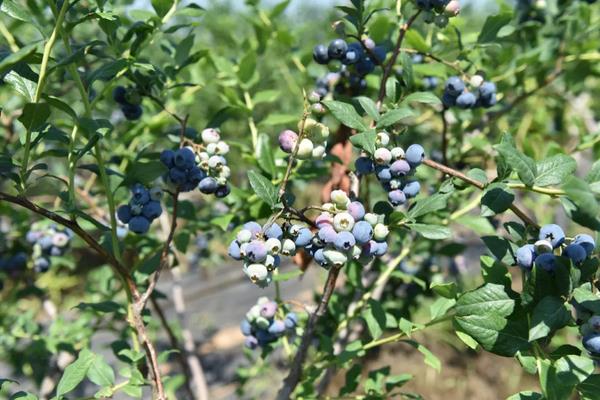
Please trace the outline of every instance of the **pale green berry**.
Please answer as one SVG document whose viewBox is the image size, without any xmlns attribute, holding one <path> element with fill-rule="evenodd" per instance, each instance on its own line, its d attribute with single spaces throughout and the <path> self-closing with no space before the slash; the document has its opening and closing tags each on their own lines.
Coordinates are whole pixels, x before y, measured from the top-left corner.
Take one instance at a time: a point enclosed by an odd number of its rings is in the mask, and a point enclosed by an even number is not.
<svg viewBox="0 0 600 400">
<path fill-rule="evenodd" d="M 319 145 L 313 148 L 312 157 L 316 159 L 324 158 L 326 150 L 325 146 L 321 145 Z"/>
<path fill-rule="evenodd" d="M 354 245 L 350 251 L 351 257 L 356 260 L 359 259 L 362 253 L 362 249 L 360 246 L 356 245 Z"/>
<path fill-rule="evenodd" d="M 286 256 L 291 256 L 295 255 L 296 250 L 296 246 L 293 240 L 289 239 L 284 239 L 284 240 L 282 244 L 281 254 L 285 255 Z"/>
<path fill-rule="evenodd" d="M 470 80 L 470 83 L 473 88 L 479 88 L 482 84 L 484 81 L 484 80 L 483 76 L 479 75 L 473 75 Z"/>
<path fill-rule="evenodd" d="M 205 144 L 214 143 L 218 142 L 220 139 L 220 135 L 218 131 L 216 129 L 212 128 L 207 128 L 202 131 L 201 136 L 202 140 Z"/>
<path fill-rule="evenodd" d="M 267 240 L 265 244 L 269 253 L 274 255 L 278 254 L 281 250 L 282 246 L 281 241 L 275 238 L 271 238 Z"/>
<path fill-rule="evenodd" d="M 334 227 L 337 232 L 346 231 L 351 231 L 354 226 L 355 221 L 351 214 L 346 212 L 342 212 L 335 215 L 333 223 Z"/>
<path fill-rule="evenodd" d="M 268 271 L 271 272 L 276 268 L 275 257 L 274 257 L 271 255 L 267 255 L 265 261 L 264 260 L 265 266 L 266 266 Z"/>
<path fill-rule="evenodd" d="M 313 143 L 310 139 L 305 138 L 300 141 L 298 148 L 297 157 L 299 159 L 307 159 L 311 157 L 312 157 L 312 153 L 314 148 L 314 144 Z"/>
<path fill-rule="evenodd" d="M 375 226 L 376 226 L 379 221 L 379 216 L 376 214 L 372 213 L 368 213 L 364 215 L 364 220 L 374 227 Z"/>
<path fill-rule="evenodd" d="M 404 150 L 400 147 L 395 147 L 390 150 L 393 159 L 395 160 L 399 160 L 404 158 L 405 154 Z"/>
<path fill-rule="evenodd" d="M 257 328 L 262 329 L 269 329 L 267 328 L 271 325 L 270 324 L 269 320 L 261 316 L 260 316 L 255 319 L 254 324 L 255 324 Z"/>
<path fill-rule="evenodd" d="M 252 238 L 252 233 L 251 231 L 246 229 L 241 229 L 243 230 L 239 231 L 236 237 L 236 239 L 240 244 L 249 242 Z"/>
<path fill-rule="evenodd" d="M 389 230 L 387 226 L 383 224 L 379 223 L 375 225 L 373 232 L 373 236 L 376 241 L 381 241 L 385 240 L 389 233 Z"/>
<path fill-rule="evenodd" d="M 216 154 L 223 155 L 227 154 L 228 153 L 230 149 L 228 144 L 227 143 L 223 141 L 219 141 L 216 145 Z"/>
<path fill-rule="evenodd" d="M 350 202 L 350 200 L 347 194 L 342 190 L 335 190 L 331 192 L 331 201 L 337 206 L 343 209 L 346 209 Z"/>
<path fill-rule="evenodd" d="M 330 264 L 334 266 L 341 266 L 345 264 L 348 260 L 348 259 L 347 255 L 339 251 L 330 249 L 326 249 L 323 253 L 325 260 Z"/>
<path fill-rule="evenodd" d="M 335 211 L 336 208 L 334 204 L 330 202 L 326 203 L 325 203 L 320 207 L 324 210 L 328 212 L 332 212 Z"/>
<path fill-rule="evenodd" d="M 257 304 L 251 307 L 251 308 L 246 315 L 246 319 L 250 322 L 252 323 L 254 320 L 260 316 L 260 312 L 261 308 L 260 304 L 257 303 Z"/>
<path fill-rule="evenodd" d="M 265 280 L 268 276 L 269 272 L 266 266 L 263 264 L 256 263 L 256 264 L 249 264 L 246 270 L 246 274 L 254 284 L 255 283 Z"/>
<path fill-rule="evenodd" d="M 206 148 L 206 153 L 212 155 L 216 154 L 217 150 L 217 144 L 215 143 L 209 143 L 208 145 L 207 143 L 205 150 Z"/>
<path fill-rule="evenodd" d="M 383 132 L 383 131 L 377 133 L 376 143 L 382 146 L 386 146 L 389 144 L 390 138 L 387 132 Z"/>
<path fill-rule="evenodd" d="M 375 161 L 377 164 L 384 165 L 389 164 L 392 158 L 391 151 L 386 148 L 383 147 L 376 149 L 374 155 Z"/>
<path fill-rule="evenodd" d="M 553 247 L 551 242 L 547 240 L 539 240 L 534 244 L 535 252 L 538 254 L 549 253 L 553 252 Z"/>
</svg>

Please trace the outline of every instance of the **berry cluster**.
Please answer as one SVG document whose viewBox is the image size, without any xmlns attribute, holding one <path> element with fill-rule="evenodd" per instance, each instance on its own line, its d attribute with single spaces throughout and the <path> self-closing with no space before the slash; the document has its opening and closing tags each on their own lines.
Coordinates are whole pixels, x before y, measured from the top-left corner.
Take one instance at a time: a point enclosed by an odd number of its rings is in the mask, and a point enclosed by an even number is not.
<svg viewBox="0 0 600 400">
<path fill-rule="evenodd" d="M 557 255 L 555 255 L 555 250 L 560 250 L 560 255 L 572 261 L 573 265 L 579 265 L 591 256 L 595 248 L 595 241 L 590 235 L 582 234 L 575 236 L 569 245 L 564 244 L 566 239 L 564 232 L 561 227 L 555 224 L 549 224 L 541 227 L 538 239 L 534 244 L 527 244 L 517 249 L 515 256 L 517 265 L 527 270 L 531 270 L 534 267 L 541 268 L 549 272 L 556 269 Z"/>
<path fill-rule="evenodd" d="M 585 349 L 589 352 L 592 357 L 596 358 L 600 358 L 600 316 L 592 316 L 587 322 L 587 323 L 583 325 L 581 330 L 583 335 L 582 342 Z"/>
<path fill-rule="evenodd" d="M 46 227 L 39 227 L 35 226 L 26 234 L 26 239 L 33 247 L 33 252 L 32 256 L 34 268 L 36 272 L 46 272 L 51 266 L 50 256 L 61 256 L 66 252 L 73 237 L 73 232 L 68 229 L 63 229 L 53 225 Z"/>
<path fill-rule="evenodd" d="M 309 118 L 305 120 L 303 130 L 304 133 L 301 139 L 297 133 L 291 130 L 285 130 L 281 132 L 278 139 L 281 150 L 286 153 L 291 154 L 297 148 L 296 158 L 303 160 L 311 158 L 318 159 L 325 157 L 327 141 L 329 134 L 329 128 L 325 125 L 313 119 Z M 301 122 L 298 129 L 302 129 Z"/>
<path fill-rule="evenodd" d="M 390 149 L 383 147 L 389 143 L 389 135 L 383 131 L 378 134 L 378 141 L 382 147 L 377 148 L 374 153 L 372 158 L 368 156 L 364 155 L 358 158 L 355 163 L 356 172 L 360 175 L 366 175 L 374 173 L 384 189 L 388 192 L 388 200 L 394 206 L 399 206 L 405 204 L 407 200 L 416 196 L 420 191 L 420 185 L 418 181 L 409 178 L 415 171 L 417 167 L 421 164 L 425 157 L 424 149 L 421 145 L 415 144 L 409 146 L 406 152 L 400 147 L 394 147 Z"/>
<path fill-rule="evenodd" d="M 292 312 L 285 314 L 285 311 L 280 310 L 276 302 L 270 300 L 266 297 L 260 297 L 257 302 L 249 311 L 241 324 L 241 330 L 245 338 L 245 346 L 251 349 L 259 347 L 264 347 L 269 344 L 276 341 L 287 332 L 293 332 L 298 324 L 298 319 L 296 314 Z M 285 315 L 283 319 L 276 319 L 279 310 L 281 315 Z"/>
<path fill-rule="evenodd" d="M 272 280 L 272 273 L 281 263 L 280 255 L 289 256 L 294 256 L 298 250 L 310 244 L 312 239 L 312 233 L 309 228 L 301 225 L 284 224 L 283 228 L 275 222 L 262 226 L 256 222 L 252 221 L 243 225 L 242 229 L 237 234 L 236 239 L 231 242 L 228 249 L 228 255 L 237 260 L 243 260 L 243 271 L 251 281 L 261 287 L 267 287 Z"/>
<path fill-rule="evenodd" d="M 122 86 L 117 86 L 113 91 L 113 97 L 114 101 L 118 103 L 121 107 L 121 109 L 126 119 L 131 120 L 136 120 L 140 118 L 143 112 L 141 105 L 141 97 L 135 89 L 131 88 L 126 88 Z"/>
<path fill-rule="evenodd" d="M 193 190 L 197 187 L 203 194 L 213 194 L 220 199 L 231 193 L 227 181 L 231 173 L 224 156 L 229 152 L 229 146 L 221 140 L 219 132 L 212 128 L 207 128 L 201 134 L 203 145 L 197 146 L 197 150 L 190 146 L 184 147 L 177 150 L 164 150 L 160 156 L 160 160 L 169 170 L 164 176 L 165 181 L 176 186 L 180 192 L 188 192 Z"/>
<path fill-rule="evenodd" d="M 327 46 L 320 44 L 314 47 L 313 52 L 313 59 L 318 63 L 324 65 L 336 60 L 341 62 L 341 66 L 339 72 L 330 73 L 317 81 L 317 85 L 315 92 L 322 98 L 328 94 L 333 86 L 338 93 L 345 93 L 349 91 L 352 94 L 358 94 L 368 86 L 364 77 L 375 70 L 375 66 L 383 64 L 387 55 L 387 49 L 383 46 L 377 46 L 373 40 L 369 38 L 365 38 L 362 42 L 356 42 L 348 43 L 342 39 L 335 39 Z"/>
<path fill-rule="evenodd" d="M 497 89 L 494 83 L 487 81 L 480 75 L 474 75 L 470 81 L 471 90 L 468 90 L 464 81 L 460 78 L 456 76 L 450 77 L 446 82 L 444 92 L 442 98 L 442 102 L 447 109 L 454 106 L 464 109 L 470 109 L 478 107 L 488 108 L 494 106 L 497 102 L 496 93 Z"/>
<path fill-rule="evenodd" d="M 127 224 L 131 231 L 138 234 L 144 234 L 148 231 L 153 220 L 159 217 L 162 213 L 162 208 L 160 202 L 162 195 L 162 189 L 155 187 L 151 189 L 147 189 L 144 185 L 138 183 L 133 186 L 131 190 L 132 197 L 129 204 L 120 206 L 117 210 L 117 217 L 122 223 Z"/>
<path fill-rule="evenodd" d="M 460 12 L 460 4 L 458 0 L 416 0 L 417 7 L 424 11 L 424 21 L 427 23 L 435 23 L 440 28 L 445 28 L 448 24 L 449 18 L 457 16 Z"/>
<path fill-rule="evenodd" d="M 333 266 L 339 267 L 345 264 L 350 260 L 357 260 L 360 264 L 365 265 L 372 261 L 375 257 L 382 257 L 388 250 L 386 239 L 389 233 L 388 227 L 383 223 L 383 216 L 371 213 L 366 213 L 365 208 L 360 201 L 351 201 L 345 192 L 340 190 L 336 190 L 331 193 L 331 202 L 323 205 L 321 214 L 316 218 L 315 223 L 319 229 L 306 249 L 318 264 L 326 268 Z"/>
</svg>

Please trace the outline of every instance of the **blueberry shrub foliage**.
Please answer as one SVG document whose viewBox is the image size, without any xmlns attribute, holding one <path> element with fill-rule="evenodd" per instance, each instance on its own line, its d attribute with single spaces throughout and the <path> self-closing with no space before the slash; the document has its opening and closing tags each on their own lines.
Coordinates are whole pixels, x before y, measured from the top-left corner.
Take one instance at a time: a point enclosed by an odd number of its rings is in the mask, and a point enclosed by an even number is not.
<svg viewBox="0 0 600 400">
<path fill-rule="evenodd" d="M 0 2 L 0 95 L 2 134 L 0 145 L 0 356 L 9 377 L 0 380 L 2 395 L 12 399 L 65 398 L 208 398 L 206 383 L 183 317 L 166 315 L 161 305 L 182 269 L 226 263 L 248 278 L 246 289 L 258 299 L 240 324 L 251 365 L 238 370 L 240 396 L 259 396 L 261 386 L 278 387 L 277 398 L 384 398 L 421 398 L 402 387 L 413 378 L 387 366 L 371 370 L 365 359 L 395 342 L 422 354 L 427 365 L 439 371 L 442 362 L 418 339 L 421 331 L 445 330 L 455 346 L 509 358 L 540 382 L 510 399 L 600 399 L 600 304 L 597 249 L 600 184 L 599 74 L 600 10 L 592 0 L 496 1 L 494 15 L 482 15 L 474 2 L 439 0 L 350 0 L 328 10 L 284 1 L 268 6 L 252 0 L 236 6 L 212 1 L 206 8 L 189 1 L 5 0 Z M 280 288 L 281 282 L 298 280 L 310 268 L 324 276 L 324 289 L 315 288 L 314 306 L 299 302 Z M 480 264 L 481 277 L 462 272 L 471 264 Z M 479 262 L 473 260 L 472 243 L 485 248 Z M 271 368 L 283 368 L 285 378 L 273 383 Z M 162 331 L 169 340 L 167 348 L 156 347 Z M 168 270 L 173 282 L 160 285 Z"/>
</svg>

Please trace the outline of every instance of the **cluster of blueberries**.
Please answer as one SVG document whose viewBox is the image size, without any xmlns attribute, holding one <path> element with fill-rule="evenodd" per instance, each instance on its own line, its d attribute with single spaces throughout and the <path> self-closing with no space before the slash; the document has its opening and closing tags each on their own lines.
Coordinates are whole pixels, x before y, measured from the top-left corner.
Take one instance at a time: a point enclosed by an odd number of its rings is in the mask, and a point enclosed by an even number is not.
<svg viewBox="0 0 600 400">
<path fill-rule="evenodd" d="M 330 132 L 327 126 L 311 118 L 309 118 L 304 121 L 303 134 L 301 140 L 297 133 L 291 130 L 285 130 L 281 132 L 278 138 L 280 149 L 286 153 L 292 154 L 297 146 L 296 158 L 303 160 L 311 158 L 320 159 L 325 156 L 327 141 Z M 301 125 L 298 129 L 302 129 Z"/>
<path fill-rule="evenodd" d="M 496 94 L 497 90 L 496 86 L 493 82 L 485 81 L 481 75 L 474 75 L 470 81 L 471 90 L 468 90 L 464 81 L 460 78 L 456 76 L 450 77 L 446 82 L 442 98 L 442 102 L 447 109 L 454 106 L 464 109 L 470 109 L 478 107 L 488 108 L 494 106 L 497 102 Z"/>
<path fill-rule="evenodd" d="M 443 28 L 447 26 L 450 18 L 456 16 L 460 13 L 460 4 L 458 0 L 416 0 L 416 4 L 418 8 L 424 11 L 424 21 L 427 23 L 435 23 L 439 28 Z"/>
<path fill-rule="evenodd" d="M 355 260 L 364 265 L 368 264 L 376 257 L 380 257 L 387 253 L 388 247 L 386 240 L 390 230 L 384 223 L 384 216 L 372 213 L 367 213 L 363 204 L 358 201 L 351 201 L 347 194 L 341 190 L 334 190 L 331 194 L 331 202 L 321 206 L 322 211 L 315 221 L 318 230 L 314 237 L 310 246 L 306 249 L 316 262 L 325 268 L 339 267 L 345 264 L 350 260 Z"/>
<path fill-rule="evenodd" d="M 236 260 L 243 261 L 243 271 L 250 280 L 257 285 L 264 288 L 271 283 L 273 272 L 281 264 L 281 256 L 294 256 L 298 250 L 310 245 L 313 237 L 311 230 L 307 226 L 285 224 L 281 226 L 275 222 L 266 224 L 262 226 L 254 220 L 244 224 L 234 240 L 229 244 L 228 254 Z"/>
<path fill-rule="evenodd" d="M 597 359 L 600 359 L 600 316 L 592 316 L 587 322 L 587 323 L 583 325 L 581 330 L 583 335 L 582 342 L 585 349 L 589 352 L 591 356 Z"/>
<path fill-rule="evenodd" d="M 46 226 L 34 226 L 26 235 L 27 242 L 32 245 L 33 249 L 32 256 L 34 270 L 37 272 L 47 272 L 51 265 L 50 256 L 61 256 L 66 252 L 74 235 L 70 229 L 63 229 L 53 225 L 47 227 Z"/>
<path fill-rule="evenodd" d="M 264 347 L 269 344 L 276 341 L 287 332 L 294 332 L 298 322 L 298 318 L 296 314 L 292 312 L 285 314 L 285 311 L 279 309 L 277 303 L 268 299 L 267 297 L 261 297 L 253 307 L 249 311 L 241 324 L 241 330 L 245 337 L 245 346 L 251 349 L 259 347 Z M 284 316 L 283 319 L 276 319 L 280 310 L 280 315 Z"/>
<path fill-rule="evenodd" d="M 175 151 L 171 150 L 164 150 L 160 156 L 160 160 L 169 170 L 164 177 L 166 182 L 172 184 L 182 192 L 188 192 L 198 188 L 203 194 L 213 194 L 219 198 L 226 197 L 230 192 L 230 188 L 227 182 L 231 174 L 230 169 L 224 156 L 229 152 L 229 146 L 221 140 L 219 132 L 215 129 L 209 128 L 203 131 L 201 135 L 203 143 L 197 152 L 190 146 L 183 147 Z"/>
<path fill-rule="evenodd" d="M 356 42 L 348 43 L 342 39 L 336 39 L 330 42 L 328 46 L 321 44 L 314 47 L 313 52 L 313 58 L 318 64 L 326 65 L 333 61 L 341 61 L 341 66 L 339 72 L 333 72 L 317 80 L 315 92 L 322 98 L 326 96 L 333 87 L 337 93 L 344 93 L 349 90 L 352 94 L 357 94 L 366 89 L 367 83 L 364 77 L 375 70 L 377 65 L 382 65 L 386 58 L 387 54 L 387 49 L 383 46 L 377 46 L 373 40 L 369 38 L 365 38 L 362 42 Z"/>
<path fill-rule="evenodd" d="M 113 91 L 113 97 L 114 101 L 118 103 L 121 107 L 121 109 L 126 119 L 131 120 L 136 120 L 140 118 L 143 112 L 141 105 L 141 97 L 137 91 L 133 88 L 126 88 L 122 86 L 117 86 Z"/>
<path fill-rule="evenodd" d="M 417 144 L 410 145 L 405 152 L 401 147 L 394 147 L 389 150 L 386 146 L 389 142 L 389 136 L 385 131 L 378 133 L 378 142 L 382 147 L 377 148 L 373 154 L 373 158 L 367 155 L 360 156 L 355 162 L 355 168 L 358 175 L 362 176 L 374 173 L 384 189 L 388 192 L 388 200 L 394 206 L 399 206 L 405 204 L 407 200 L 418 195 L 421 188 L 419 182 L 408 178 L 413 175 L 417 167 L 421 164 L 425 157 L 425 153 L 423 147 Z"/>
<path fill-rule="evenodd" d="M 580 234 L 574 237 L 570 244 L 565 244 L 566 238 L 564 232 L 561 227 L 555 224 L 549 224 L 541 227 L 538 239 L 534 244 L 527 244 L 517 249 L 515 256 L 517 265 L 526 270 L 530 270 L 534 267 L 543 269 L 549 272 L 554 271 L 556 267 L 557 257 L 555 251 L 560 251 L 560 255 L 569 259 L 575 265 L 579 265 L 591 256 L 595 248 L 595 241 L 590 235 L 584 234 Z"/>
<path fill-rule="evenodd" d="M 129 230 L 138 234 L 144 234 L 148 231 L 153 220 L 159 217 L 162 213 L 162 208 L 160 202 L 163 193 L 161 188 L 157 187 L 148 189 L 143 185 L 138 183 L 133 186 L 131 190 L 131 199 L 129 203 L 125 205 L 121 205 L 117 210 L 117 218 L 124 224 L 128 224 Z"/>
</svg>

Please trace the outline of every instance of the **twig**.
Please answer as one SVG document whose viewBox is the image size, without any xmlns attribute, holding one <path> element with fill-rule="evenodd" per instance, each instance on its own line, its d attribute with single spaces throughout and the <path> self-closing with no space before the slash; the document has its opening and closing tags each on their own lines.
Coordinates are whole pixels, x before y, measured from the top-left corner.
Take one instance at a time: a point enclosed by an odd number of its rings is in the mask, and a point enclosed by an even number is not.
<svg viewBox="0 0 600 400">
<path fill-rule="evenodd" d="M 442 129 L 442 157 L 443 163 L 447 165 L 448 163 L 448 157 L 447 153 L 448 149 L 448 141 L 447 137 L 448 129 L 448 123 L 446 117 L 446 111 L 445 109 L 441 111 Z"/>
<path fill-rule="evenodd" d="M 481 190 L 485 190 L 485 185 L 482 183 L 456 170 L 445 165 L 441 164 L 429 159 L 423 160 L 423 164 L 442 172 L 446 174 L 457 178 L 472 185 Z M 517 206 L 514 204 L 512 204 L 508 207 L 526 224 L 534 227 L 539 228 L 539 225 Z"/>
<path fill-rule="evenodd" d="M 332 266 L 329 272 L 321 300 L 317 309 L 310 317 L 307 324 L 306 329 L 302 337 L 300 345 L 292 363 L 291 369 L 284 381 L 283 386 L 279 391 L 277 395 L 277 400 L 286 400 L 290 398 L 302 376 L 303 365 L 305 360 L 314 335 L 316 326 L 321 317 L 326 313 L 328 305 L 335 288 L 336 282 L 342 266 Z"/>
<path fill-rule="evenodd" d="M 402 44 L 406 33 L 411 26 L 420 14 L 422 10 L 418 10 L 406 23 L 401 26 L 398 37 L 397 42 L 392 55 L 385 68 L 384 73 L 381 80 L 380 89 L 378 98 L 377 103 L 378 108 L 380 107 L 386 94 L 386 83 L 390 76 L 392 72 L 394 66 L 400 53 Z"/>
</svg>

